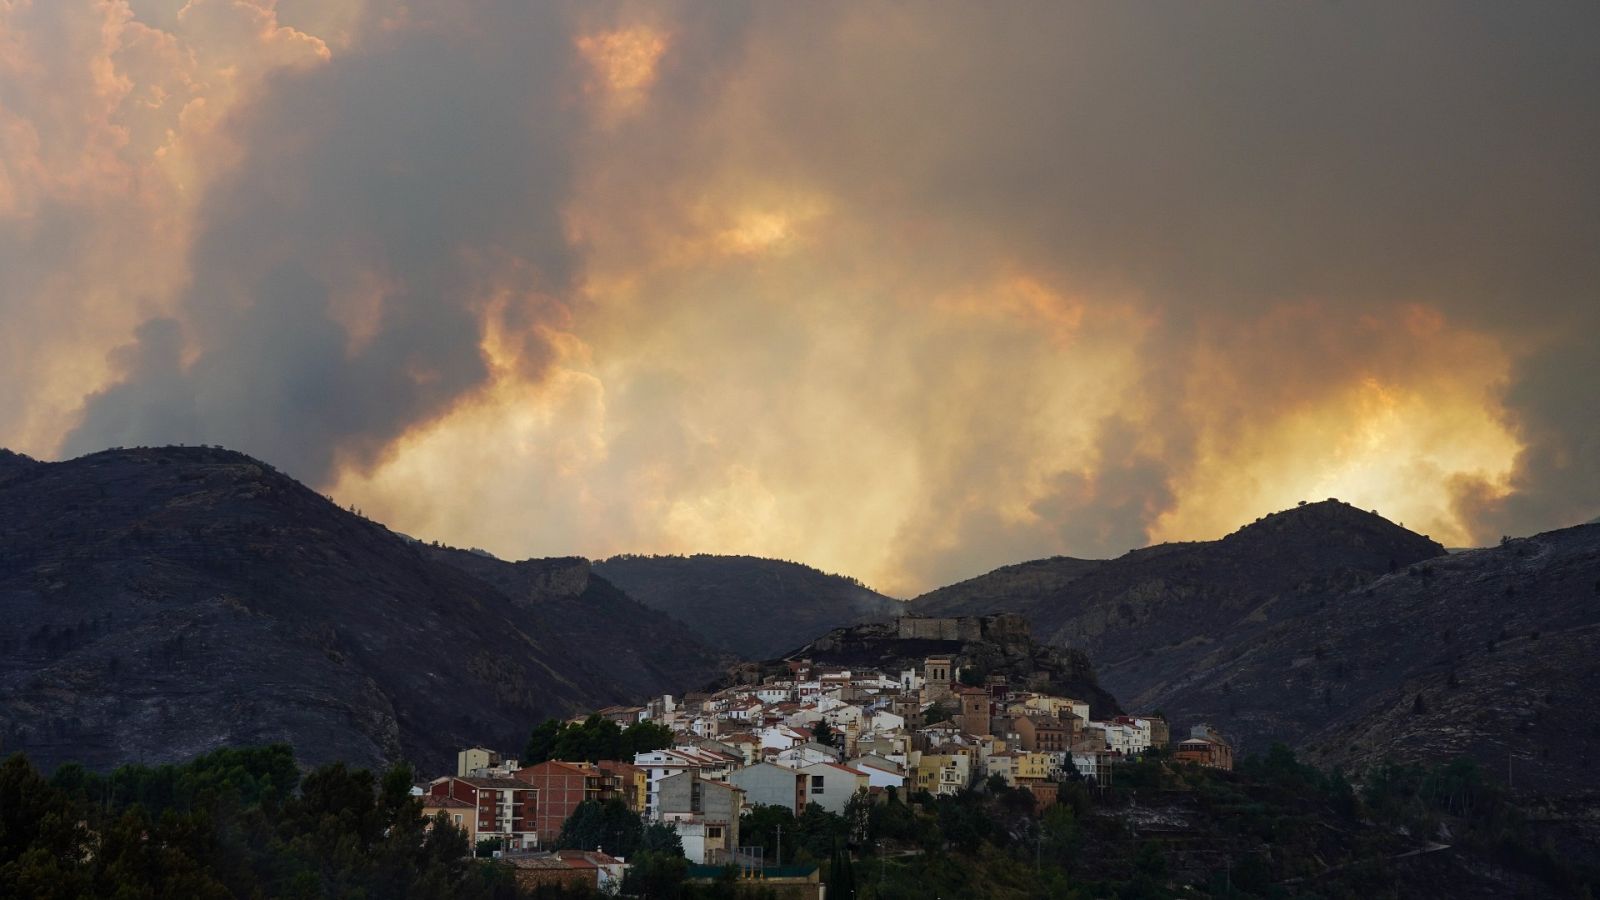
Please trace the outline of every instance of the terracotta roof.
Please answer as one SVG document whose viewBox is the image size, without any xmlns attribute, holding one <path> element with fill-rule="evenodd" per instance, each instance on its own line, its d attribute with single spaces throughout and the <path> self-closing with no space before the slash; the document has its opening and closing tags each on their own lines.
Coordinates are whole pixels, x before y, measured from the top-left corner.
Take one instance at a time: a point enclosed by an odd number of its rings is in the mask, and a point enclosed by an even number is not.
<svg viewBox="0 0 1600 900">
<path fill-rule="evenodd" d="M 462 808 L 467 809 L 474 808 L 472 804 L 455 798 L 426 795 L 420 798 L 424 809 Z"/>
<path fill-rule="evenodd" d="M 838 769 L 856 776 L 867 777 L 867 773 L 862 772 L 837 763 L 829 762 L 818 762 L 804 768 L 812 768 L 819 765 Z"/>
<path fill-rule="evenodd" d="M 544 762 L 521 768 L 517 771 L 542 774 L 546 770 L 557 769 L 564 770 L 566 774 L 587 775 L 595 774 L 595 770 L 584 768 L 587 764 L 583 763 L 555 760 L 548 760 Z"/>
</svg>

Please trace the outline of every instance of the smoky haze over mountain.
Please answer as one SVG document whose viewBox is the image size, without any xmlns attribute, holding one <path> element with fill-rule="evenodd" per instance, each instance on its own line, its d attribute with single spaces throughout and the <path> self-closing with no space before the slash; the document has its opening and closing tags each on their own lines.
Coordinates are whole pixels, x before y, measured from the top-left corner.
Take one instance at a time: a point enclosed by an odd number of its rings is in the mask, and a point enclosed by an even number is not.
<svg viewBox="0 0 1600 900">
<path fill-rule="evenodd" d="M 276 8 L 198 0 L 173 13 L 158 5 L 37 4 L 0 11 L 0 317 L 0 443 L 39 456 L 69 456 L 117 443 L 217 442 L 263 456 L 408 532 L 486 547 L 504 556 L 714 551 L 800 559 L 903 596 L 1016 560 L 1059 553 L 1103 558 L 1152 541 L 1207 538 L 1301 498 L 1342 497 L 1456 546 L 1583 521 L 1600 512 L 1600 420 L 1588 408 L 1600 384 L 1600 173 L 1600 12 L 1593 4 L 1248 4 L 772 5 L 279 2 Z"/>
</svg>

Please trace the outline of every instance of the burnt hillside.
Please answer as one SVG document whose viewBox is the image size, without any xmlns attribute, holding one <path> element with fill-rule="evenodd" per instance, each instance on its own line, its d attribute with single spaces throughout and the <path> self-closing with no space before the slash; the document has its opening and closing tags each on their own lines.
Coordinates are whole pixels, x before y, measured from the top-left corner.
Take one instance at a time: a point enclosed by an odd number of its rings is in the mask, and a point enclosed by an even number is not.
<svg viewBox="0 0 1600 900">
<path fill-rule="evenodd" d="M 468 742 L 519 746 L 531 724 L 542 718 L 635 698 L 642 689 L 673 691 L 706 678 L 705 651 L 685 657 L 679 644 L 657 645 L 648 624 L 599 583 L 582 589 L 601 598 L 593 617 L 617 617 L 612 641 L 575 640 L 572 619 L 516 602 L 488 582 L 430 557 L 428 549 L 349 512 L 255 459 L 219 448 L 110 450 L 65 462 L 13 466 L 0 483 L 0 743 L 47 766 L 70 758 L 97 767 L 123 762 L 182 760 L 218 746 L 290 741 L 307 763 L 340 759 L 368 766 L 403 757 L 435 770 Z M 613 665 L 620 655 L 639 661 L 632 669 Z"/>
<path fill-rule="evenodd" d="M 618 556 L 595 563 L 596 572 L 642 602 L 686 624 L 710 645 L 744 659 L 762 659 L 779 655 L 805 641 L 843 625 L 889 618 L 903 610 L 902 602 L 873 591 L 851 579 L 792 562 L 745 556 L 700 555 L 686 556 Z"/>
</svg>

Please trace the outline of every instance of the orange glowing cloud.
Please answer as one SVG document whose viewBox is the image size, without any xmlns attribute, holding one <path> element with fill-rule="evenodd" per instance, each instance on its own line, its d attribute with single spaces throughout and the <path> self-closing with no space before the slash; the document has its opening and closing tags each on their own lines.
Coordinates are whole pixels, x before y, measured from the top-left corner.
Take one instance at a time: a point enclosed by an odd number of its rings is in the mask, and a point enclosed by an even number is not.
<svg viewBox="0 0 1600 900">
<path fill-rule="evenodd" d="M 657 79 L 659 65 L 669 46 L 666 33 L 640 25 L 582 35 L 574 43 L 582 58 L 589 66 L 591 77 L 585 86 L 590 93 L 598 96 L 605 116 L 613 121 L 632 113 L 647 100 L 650 89 Z"/>
</svg>

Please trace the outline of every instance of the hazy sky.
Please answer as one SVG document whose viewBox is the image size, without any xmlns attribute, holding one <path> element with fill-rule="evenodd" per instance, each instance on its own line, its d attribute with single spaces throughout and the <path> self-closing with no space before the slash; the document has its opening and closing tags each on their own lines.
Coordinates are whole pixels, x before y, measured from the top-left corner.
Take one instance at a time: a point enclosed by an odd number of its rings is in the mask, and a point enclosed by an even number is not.
<svg viewBox="0 0 1600 900">
<path fill-rule="evenodd" d="M 1113 555 L 1153 541 L 1212 538 L 1300 499 L 1343 498 L 1455 546 L 1567 525 L 1600 513 L 1600 3 L 1165 3 L 633 3 L 428 0 L 0 0 L 0 445 L 55 459 L 114 445 L 215 442 L 255 454 L 405 532 L 511 556 L 711 551 L 796 558 L 904 595 L 1028 557 Z"/>
</svg>

